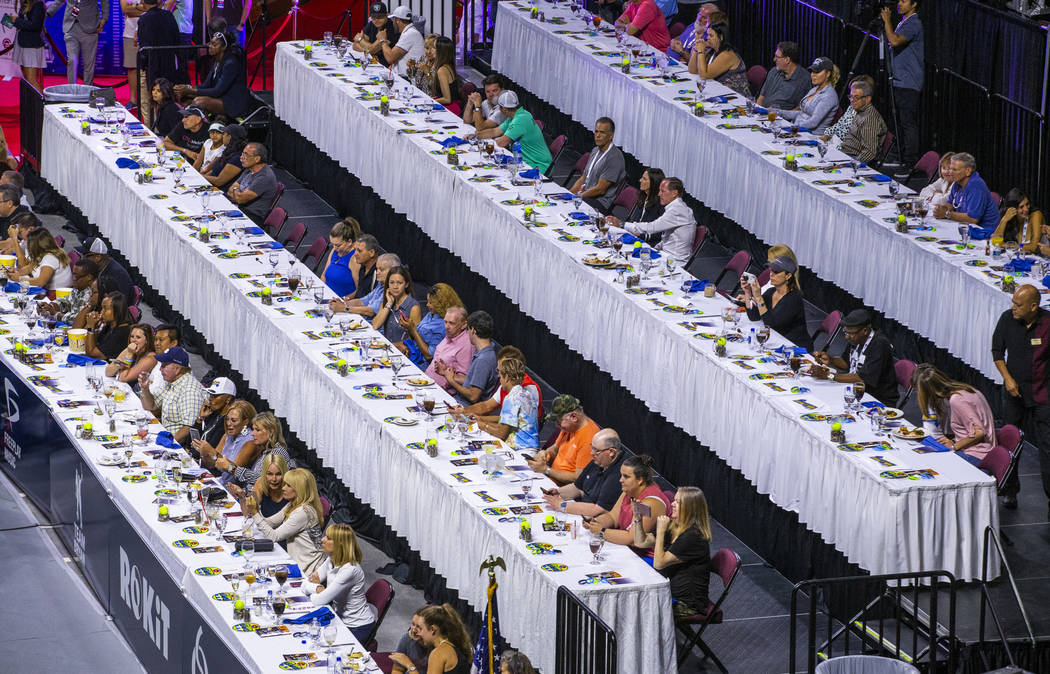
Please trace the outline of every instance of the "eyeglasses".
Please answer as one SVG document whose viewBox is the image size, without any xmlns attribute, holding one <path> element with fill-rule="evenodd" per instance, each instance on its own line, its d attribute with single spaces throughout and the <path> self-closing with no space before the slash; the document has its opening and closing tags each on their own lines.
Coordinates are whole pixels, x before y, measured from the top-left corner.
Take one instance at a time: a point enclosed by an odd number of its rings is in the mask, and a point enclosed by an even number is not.
<svg viewBox="0 0 1050 674">
<path fill-rule="evenodd" d="M 613 449 L 611 448 L 597 449 L 592 446 L 590 451 L 591 451 L 592 456 L 597 456 L 606 451 L 610 451 Z"/>
<path fill-rule="evenodd" d="M 870 97 L 867 95 L 855 95 L 851 94 L 849 98 L 851 99 L 849 100 L 859 100 Z"/>
</svg>

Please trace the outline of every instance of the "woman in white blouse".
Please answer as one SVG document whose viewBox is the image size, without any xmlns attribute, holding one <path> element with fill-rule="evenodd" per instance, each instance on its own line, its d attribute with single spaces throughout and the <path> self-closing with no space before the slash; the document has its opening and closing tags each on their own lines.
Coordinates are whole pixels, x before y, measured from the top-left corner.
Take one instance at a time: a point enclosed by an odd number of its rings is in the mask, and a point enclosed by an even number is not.
<svg viewBox="0 0 1050 674">
<path fill-rule="evenodd" d="M 56 288 L 67 288 L 72 286 L 73 277 L 67 254 L 60 248 L 50 232 L 42 226 L 29 233 L 26 239 L 26 255 L 28 264 L 20 270 L 21 274 L 17 280 L 24 281 L 33 286 L 52 290 Z"/>
<path fill-rule="evenodd" d="M 287 550 L 305 576 L 318 570 L 326 558 L 321 549 L 323 512 L 314 477 L 308 470 L 298 468 L 287 471 L 284 477 L 283 495 L 288 504 L 273 516 L 264 518 L 255 506 L 246 511 L 247 504 L 242 500 L 242 510 L 250 516 L 261 535 L 275 542 L 286 542 Z"/>
<path fill-rule="evenodd" d="M 948 195 L 951 186 L 954 181 L 950 166 L 950 160 L 954 152 L 947 152 L 942 155 L 939 164 L 939 177 L 931 183 L 922 189 L 919 196 L 928 203 L 931 208 L 934 206 L 947 203 Z"/>
<path fill-rule="evenodd" d="M 365 574 L 361 565 L 362 552 L 354 531 L 348 524 L 334 523 L 328 527 L 322 540 L 322 550 L 327 556 L 316 572 L 310 574 L 303 588 L 316 606 L 329 605 L 360 643 L 364 644 L 374 628 L 377 610 L 366 600 Z"/>
</svg>

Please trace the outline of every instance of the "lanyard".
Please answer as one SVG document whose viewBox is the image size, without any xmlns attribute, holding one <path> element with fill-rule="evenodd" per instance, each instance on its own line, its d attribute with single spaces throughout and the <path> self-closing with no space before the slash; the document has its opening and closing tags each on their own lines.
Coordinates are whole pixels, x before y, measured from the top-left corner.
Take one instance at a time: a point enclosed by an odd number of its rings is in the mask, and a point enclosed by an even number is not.
<svg viewBox="0 0 1050 674">
<path fill-rule="evenodd" d="M 874 331 L 872 331 L 866 341 L 851 353 L 850 364 L 850 373 L 858 373 L 858 368 L 866 359 L 866 350 L 870 344 L 874 336 Z"/>
<path fill-rule="evenodd" d="M 593 176 L 593 171 L 606 156 L 612 148 L 612 142 L 606 149 L 606 150 L 591 158 L 588 164 L 586 175 L 589 182 Z"/>
</svg>

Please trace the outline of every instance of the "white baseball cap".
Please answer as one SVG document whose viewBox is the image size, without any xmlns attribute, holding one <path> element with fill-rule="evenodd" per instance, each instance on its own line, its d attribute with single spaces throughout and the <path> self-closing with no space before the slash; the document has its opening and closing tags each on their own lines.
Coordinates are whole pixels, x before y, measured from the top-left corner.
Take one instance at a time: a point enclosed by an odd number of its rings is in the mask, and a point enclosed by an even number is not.
<svg viewBox="0 0 1050 674">
<path fill-rule="evenodd" d="M 519 100 L 515 92 L 510 90 L 506 90 L 501 92 L 497 99 L 497 104 L 502 107 L 509 108 L 515 108 L 519 106 Z"/>
<path fill-rule="evenodd" d="M 221 377 L 217 377 L 205 390 L 212 395 L 227 395 L 236 396 L 236 388 L 234 383 L 229 378 Z"/>
<path fill-rule="evenodd" d="M 401 5 L 393 10 L 389 15 L 391 18 L 395 18 L 400 19 L 406 21 L 412 21 L 412 15 L 408 7 Z"/>
</svg>

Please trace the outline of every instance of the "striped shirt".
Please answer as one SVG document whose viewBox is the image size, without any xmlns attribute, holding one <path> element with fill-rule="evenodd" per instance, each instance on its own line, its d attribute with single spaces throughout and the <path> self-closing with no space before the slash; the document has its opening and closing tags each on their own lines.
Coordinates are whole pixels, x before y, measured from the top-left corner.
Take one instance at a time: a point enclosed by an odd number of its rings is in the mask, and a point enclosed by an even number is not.
<svg viewBox="0 0 1050 674">
<path fill-rule="evenodd" d="M 205 402 L 209 400 L 209 395 L 198 380 L 188 372 L 169 384 L 155 397 L 157 407 L 162 411 L 160 420 L 165 429 L 174 434 L 184 426 L 192 426 Z"/>
<path fill-rule="evenodd" d="M 840 149 L 846 154 L 861 162 L 870 162 L 878 156 L 883 139 L 887 131 L 887 126 L 875 107 L 869 104 L 857 112 L 854 121 L 842 142 Z"/>
</svg>

